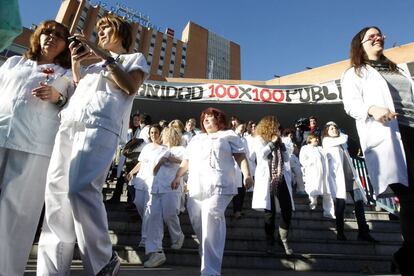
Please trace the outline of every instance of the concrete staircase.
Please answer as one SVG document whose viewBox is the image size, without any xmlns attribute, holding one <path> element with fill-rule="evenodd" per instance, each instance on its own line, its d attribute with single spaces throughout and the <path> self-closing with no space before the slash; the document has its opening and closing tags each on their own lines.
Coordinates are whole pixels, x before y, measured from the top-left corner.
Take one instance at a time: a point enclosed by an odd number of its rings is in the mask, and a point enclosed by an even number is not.
<svg viewBox="0 0 414 276">
<path fill-rule="evenodd" d="M 296 210 L 293 215 L 291 229 L 289 233 L 290 244 L 294 252 L 294 256 L 286 256 L 280 246 L 276 253 L 271 255 L 265 253 L 265 239 L 263 217 L 263 213 L 251 210 L 251 193 L 247 193 L 244 204 L 243 217 L 236 220 L 231 217 L 232 209 L 230 204 L 226 213 L 227 217 L 227 236 L 222 268 L 287 270 L 304 271 L 320 271 L 382 273 L 389 272 L 392 253 L 398 248 L 402 240 L 399 227 L 399 222 L 391 220 L 386 212 L 372 210 L 367 206 L 366 211 L 366 217 L 373 237 L 380 241 L 377 245 L 357 240 L 357 225 L 353 212 L 352 205 L 348 205 L 346 209 L 345 231 L 348 241 L 336 241 L 335 221 L 324 218 L 319 204 L 316 210 L 311 211 L 308 206 L 308 198 L 295 197 Z M 114 248 L 126 264 L 142 265 L 146 258 L 143 247 L 138 249 L 141 221 L 136 210 L 126 208 L 127 202 L 122 202 L 118 204 L 107 204 L 107 208 L 109 224 L 109 231 Z M 191 226 L 187 213 L 180 214 L 181 225 L 186 237 L 182 250 L 176 250 L 169 249 L 170 244 L 168 231 L 165 232 L 164 245 L 167 258 L 166 265 L 179 266 L 199 266 L 198 243 Z M 112 183 L 104 191 L 109 197 L 113 187 Z M 31 256 L 32 262 L 36 255 L 37 247 L 35 243 Z M 79 259 L 79 254 L 75 254 L 75 259 Z M 120 201 L 126 201 L 125 196 Z"/>
</svg>

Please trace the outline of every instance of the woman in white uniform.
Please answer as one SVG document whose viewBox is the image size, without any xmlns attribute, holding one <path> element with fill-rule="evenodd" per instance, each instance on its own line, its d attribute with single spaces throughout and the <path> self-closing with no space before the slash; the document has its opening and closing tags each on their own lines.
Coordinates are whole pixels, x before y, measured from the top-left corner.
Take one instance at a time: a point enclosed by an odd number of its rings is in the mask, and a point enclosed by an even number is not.
<svg viewBox="0 0 414 276">
<path fill-rule="evenodd" d="M 174 179 L 180 164 L 183 159 L 185 149 L 181 144 L 181 135 L 178 130 L 171 126 L 163 129 L 161 136 L 164 147 L 156 158 L 156 164 L 153 168 L 153 172 L 154 176 L 150 191 L 151 195 L 151 199 L 149 203 L 149 214 L 147 226 L 152 231 L 148 231 L 145 246 L 146 250 L 146 254 L 150 254 L 149 259 L 144 263 L 144 267 L 156 267 L 165 262 L 166 258 L 163 252 L 162 243 L 164 231 L 164 222 L 166 223 L 171 241 L 171 249 L 181 249 L 185 238 L 181 228 L 178 215 L 180 211 L 181 195 L 183 190 L 182 179 L 179 187 L 176 189 L 171 189 L 171 183 Z"/>
<path fill-rule="evenodd" d="M 252 208 L 256 210 L 264 212 L 264 225 L 266 237 L 266 252 L 271 254 L 274 253 L 276 223 L 276 211 L 281 213 L 278 232 L 279 242 L 283 247 L 286 254 L 290 256 L 293 252 L 288 243 L 288 232 L 291 224 L 292 212 L 294 209 L 294 204 L 292 194 L 292 190 L 290 168 L 290 163 L 288 154 L 279 134 L 279 123 L 276 117 L 272 116 L 266 116 L 260 120 L 256 128 L 255 134 L 254 149 L 257 161 L 255 176 L 255 185 L 253 193 Z"/>
<path fill-rule="evenodd" d="M 244 184 L 247 189 L 254 183 L 249 173 L 248 163 L 244 153 L 243 145 L 240 138 L 231 130 L 226 130 L 227 123 L 225 114 L 221 110 L 214 108 L 208 108 L 202 112 L 200 119 L 202 131 L 203 132 L 193 137 L 186 149 L 186 153 L 174 180 L 171 184 L 173 189 L 177 189 L 180 185 L 181 178 L 188 169 L 188 184 L 189 196 L 187 207 L 192 226 L 200 243 L 199 251 L 201 256 L 201 275 L 220 275 L 226 235 L 225 210 L 232 198 L 237 192 L 237 187 L 234 166 L 235 159 L 241 168 L 244 178 Z"/>
<path fill-rule="evenodd" d="M 301 164 L 304 170 L 305 190 L 309 197 L 311 210 L 315 209 L 317 205 L 317 198 L 321 195 L 323 198 L 322 203 L 323 211 L 323 215 L 328 218 L 335 218 L 334 211 L 334 207 L 328 180 L 328 167 L 327 160 L 322 148 L 319 145 L 319 140 L 318 135 L 310 133 L 306 140 L 307 144 L 302 147 L 300 151 L 299 158 Z"/>
<path fill-rule="evenodd" d="M 126 139 L 130 112 L 135 94 L 142 83 L 148 70 L 144 56 L 140 53 L 127 54 L 132 41 L 130 23 L 112 14 L 107 14 L 98 21 L 96 26 L 99 44 L 97 45 L 89 41 L 82 35 L 75 35 L 81 43 L 72 42 L 70 46 L 72 57 L 72 68 L 74 79 L 78 84 L 74 94 L 66 108 L 61 113 L 61 124 L 56 139 L 47 175 L 45 219 L 39 243 L 37 267 L 37 275 L 69 274 L 74 249 L 76 241 L 80 251 L 84 266 L 88 275 L 115 275 L 119 268 L 120 260 L 113 251 L 108 231 L 107 217 L 102 195 L 102 188 L 118 143 L 118 139 Z M 93 57 L 100 61 L 89 66 L 81 77 L 80 61 Z"/>
<path fill-rule="evenodd" d="M 332 198 L 334 201 L 336 221 L 337 240 L 348 240 L 344 234 L 344 216 L 347 192 L 349 192 L 354 202 L 355 214 L 358 226 L 358 239 L 375 243 L 377 242 L 369 233 L 369 227 L 366 222 L 364 208 L 364 200 L 366 201 L 363 187 L 353 165 L 347 149 L 346 150 L 348 137 L 346 134 L 339 133 L 338 128 L 335 122 L 328 122 L 325 126 L 323 132 L 323 139 L 322 143 L 324 152 L 326 156 L 328 164 L 328 181 L 330 188 Z"/>
<path fill-rule="evenodd" d="M 0 69 L 0 241 L 0 275 L 23 275 L 35 235 L 36 230 L 43 206 L 46 175 L 55 136 L 59 126 L 59 119 L 58 114 L 74 91 L 70 67 L 70 53 L 68 47 L 69 30 L 65 26 L 51 19 L 40 24 L 31 36 L 29 49 L 24 56 L 15 56 L 7 59 Z"/>
<path fill-rule="evenodd" d="M 156 164 L 159 154 L 163 151 L 163 147 L 161 145 L 161 139 L 160 135 L 162 130 L 161 126 L 157 124 L 154 124 L 148 127 L 149 134 L 148 135 L 150 142 L 144 146 L 139 156 L 137 165 L 128 173 L 127 180 L 132 182 L 135 192 L 134 203 L 141 218 L 141 239 L 138 247 L 145 247 L 147 235 L 147 223 L 149 214 L 148 205 L 151 195 L 150 193 L 153 180 L 153 169 Z"/>
</svg>

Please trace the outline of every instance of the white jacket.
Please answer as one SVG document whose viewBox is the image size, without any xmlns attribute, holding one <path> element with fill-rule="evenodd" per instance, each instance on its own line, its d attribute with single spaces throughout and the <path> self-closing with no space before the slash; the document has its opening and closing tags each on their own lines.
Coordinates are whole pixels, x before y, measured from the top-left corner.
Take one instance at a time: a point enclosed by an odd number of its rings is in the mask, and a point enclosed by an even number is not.
<svg viewBox="0 0 414 276">
<path fill-rule="evenodd" d="M 347 191 L 347 187 L 346 182 L 347 178 L 345 174 L 344 168 L 345 164 L 352 170 L 348 173 L 353 173 L 347 179 L 352 178 L 356 183 L 361 192 L 362 198 L 365 202 L 367 201 L 364 190 L 360 181 L 360 179 L 354 168 L 352 161 L 348 152 L 345 147 L 348 139 L 348 135 L 341 133 L 339 137 L 324 137 L 322 143 L 324 152 L 328 161 L 328 181 L 331 192 L 332 198 L 346 199 Z"/>
<path fill-rule="evenodd" d="M 269 166 L 269 155 L 271 152 L 270 146 L 264 141 L 262 137 L 256 136 L 254 139 L 254 151 L 256 156 L 257 164 L 255 172 L 255 184 L 253 194 L 252 204 L 252 208 L 258 210 L 265 210 L 263 209 L 271 210 L 270 187 L 271 176 Z M 291 178 L 290 169 L 289 158 L 286 152 L 283 152 L 284 166 L 283 174 L 290 194 L 291 200 L 292 208 L 294 211 L 294 204 L 292 194 Z M 277 211 L 279 209 L 278 203 L 276 204 Z"/>
<path fill-rule="evenodd" d="M 375 193 L 377 195 L 385 191 L 389 184 L 398 183 L 408 186 L 407 168 L 404 151 L 397 120 L 392 120 L 383 124 L 368 116 L 368 108 L 373 105 L 389 108 L 391 111 L 395 111 L 393 100 L 386 80 L 373 68 L 368 65 L 365 67 L 361 68 L 360 76 L 357 75 L 354 68 L 350 68 L 343 74 L 341 82 L 343 102 L 346 113 L 353 117 L 356 121 L 356 125 L 360 140 L 361 147 L 364 153 L 369 176 Z M 411 80 L 412 87 L 414 87 L 414 82 L 402 71 L 403 74 Z"/>
</svg>

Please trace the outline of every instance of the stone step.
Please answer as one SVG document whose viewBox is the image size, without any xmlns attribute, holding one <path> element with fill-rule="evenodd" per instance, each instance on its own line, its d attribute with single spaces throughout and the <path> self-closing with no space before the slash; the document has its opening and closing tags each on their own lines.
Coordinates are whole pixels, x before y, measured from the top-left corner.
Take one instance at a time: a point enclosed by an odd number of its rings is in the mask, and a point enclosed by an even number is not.
<svg viewBox="0 0 414 276">
<path fill-rule="evenodd" d="M 126 219 L 130 216 L 134 216 L 137 212 L 135 208 L 126 209 L 127 203 L 119 203 L 117 204 L 106 204 L 106 207 L 108 215 L 108 219 L 110 219 L 118 217 L 122 217 Z M 307 205 L 296 205 L 296 209 L 293 213 L 293 217 L 300 218 L 311 218 L 315 219 L 319 218 L 323 218 L 323 209 L 318 207 L 314 210 L 310 210 Z M 390 217 L 387 212 L 371 210 L 369 206 L 365 211 L 365 216 L 367 221 L 372 220 L 377 220 L 390 221 Z M 251 216 L 263 217 L 263 212 L 253 210 L 250 208 L 243 208 L 242 212 L 246 215 Z M 344 217 L 350 219 L 354 219 L 355 217 L 353 209 L 351 206 L 347 206 L 345 212 Z M 226 215 L 230 217 L 232 213 L 232 208 L 230 204 L 226 211 Z M 391 222 L 397 223 L 399 222 L 394 220 Z"/>
<path fill-rule="evenodd" d="M 299 226 L 304 227 L 311 227 L 315 224 L 317 224 L 323 228 L 330 227 L 335 225 L 335 220 L 330 219 L 323 217 L 322 212 L 306 212 L 294 211 L 292 218 L 292 223 L 293 227 Z M 243 216 L 239 219 L 233 219 L 231 211 L 226 212 L 226 221 L 227 225 L 237 225 L 241 227 L 247 227 L 253 225 L 263 225 L 263 212 L 251 211 L 244 211 Z M 389 221 L 378 219 L 377 213 L 367 213 L 366 215 L 368 226 L 374 231 L 380 230 L 399 231 L 400 226 L 398 221 Z M 112 211 L 108 213 L 108 221 L 139 222 L 141 219 L 137 212 L 132 212 Z M 357 223 L 355 218 L 351 213 L 345 217 L 345 227 L 351 229 L 357 229 Z M 187 213 L 180 214 L 180 224 L 191 224 Z"/>
<path fill-rule="evenodd" d="M 330 227 L 320 227 L 319 225 L 315 225 L 308 227 L 302 227 L 299 221 L 298 225 L 292 225 L 289 234 L 290 240 L 294 241 L 309 240 L 336 240 L 336 231 L 334 226 Z M 262 223 L 258 226 L 253 225 L 248 227 L 242 227 L 235 225 L 227 225 L 227 238 L 249 239 L 250 238 L 260 238 L 264 237 L 264 228 Z M 109 229 L 115 233 L 120 234 L 125 234 L 136 233 L 140 236 L 141 222 L 121 222 L 109 221 Z M 373 237 L 380 241 L 387 242 L 401 242 L 402 239 L 399 230 L 389 231 L 379 231 L 374 228 L 371 232 Z M 345 232 L 346 236 L 351 240 L 356 240 L 358 232 L 356 229 L 346 229 Z M 182 224 L 181 226 L 182 230 L 186 235 L 194 233 L 190 224 Z"/>
<path fill-rule="evenodd" d="M 296 253 L 291 256 L 287 256 L 281 252 L 277 252 L 271 255 L 260 251 L 235 251 L 225 250 L 223 260 L 223 268 L 254 269 L 309 271 L 334 271 L 371 273 L 369 274 L 388 272 L 391 260 L 391 256 L 368 256 L 356 254 L 304 254 Z M 180 266 L 200 266 L 200 258 L 197 249 L 185 249 L 177 250 L 165 249 L 167 260 L 165 266 L 169 265 Z M 124 263 L 140 265 L 147 259 L 142 248 L 117 245 L 114 248 Z M 30 257 L 32 260 L 36 259 L 37 246 L 34 244 Z M 74 259 L 79 261 L 80 257 L 78 250 L 75 250 Z"/>
<path fill-rule="evenodd" d="M 356 236 L 352 235 L 348 235 L 349 241 L 338 241 L 335 239 L 301 239 L 299 240 L 291 238 L 289 242 L 294 252 L 320 254 L 353 254 L 357 252 L 362 255 L 376 255 L 391 256 L 399 247 L 402 241 L 381 241 L 380 243 L 376 244 L 356 240 Z M 267 247 L 264 235 L 260 235 L 262 236 L 251 238 L 232 236 L 227 236 L 225 250 L 242 251 L 260 251 Z M 129 245 L 131 246 L 138 245 L 140 240 L 140 232 L 130 233 L 118 233 L 110 231 L 110 235 L 113 245 Z M 192 249 L 197 249 L 199 244 L 195 235 L 193 234 L 187 234 L 184 243 L 183 248 Z M 163 244 L 163 248 L 169 248 L 171 243 L 168 233 L 165 233 Z M 277 244 L 275 248 L 280 251 L 282 250 Z"/>
</svg>

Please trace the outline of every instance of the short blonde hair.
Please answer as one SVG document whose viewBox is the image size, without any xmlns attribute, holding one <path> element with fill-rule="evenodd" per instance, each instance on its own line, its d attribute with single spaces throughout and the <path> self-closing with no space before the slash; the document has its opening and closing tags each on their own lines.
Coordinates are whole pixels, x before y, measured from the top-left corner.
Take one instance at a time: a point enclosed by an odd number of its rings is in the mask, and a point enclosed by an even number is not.
<svg viewBox="0 0 414 276">
<path fill-rule="evenodd" d="M 169 143 L 170 147 L 178 146 L 181 145 L 181 134 L 178 130 L 171 126 L 167 126 L 169 127 L 166 127 L 162 130 L 161 137 L 163 144 Z"/>
<path fill-rule="evenodd" d="M 120 17 L 113 14 L 105 14 L 96 24 L 96 31 L 99 32 L 99 29 L 101 25 L 107 24 L 113 28 L 114 32 L 110 40 L 114 42 L 119 42 L 117 41 L 121 40 L 122 47 L 127 51 L 129 51 L 129 49 L 132 43 L 133 38 L 132 37 L 131 25 L 127 21 Z M 100 40 L 98 44 L 100 45 Z"/>
</svg>

